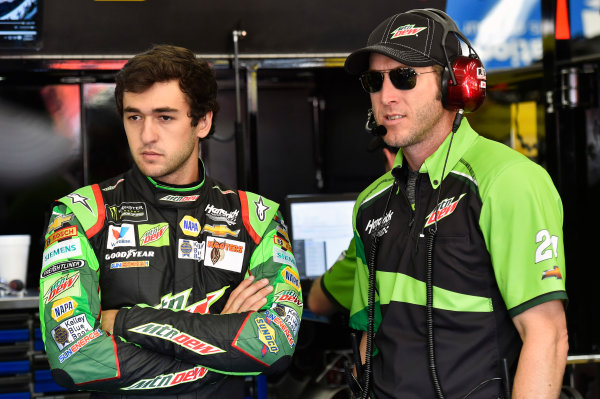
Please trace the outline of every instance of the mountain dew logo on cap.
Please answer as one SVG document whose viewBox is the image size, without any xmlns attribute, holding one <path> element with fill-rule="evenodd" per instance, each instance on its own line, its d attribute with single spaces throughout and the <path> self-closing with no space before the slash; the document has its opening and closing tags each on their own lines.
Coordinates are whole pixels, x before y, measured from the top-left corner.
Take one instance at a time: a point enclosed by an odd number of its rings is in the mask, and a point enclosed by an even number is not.
<svg viewBox="0 0 600 399">
<path fill-rule="evenodd" d="M 394 39 L 399 37 L 412 36 L 413 36 L 428 28 L 424 27 L 417 27 L 416 28 L 414 24 L 408 24 L 397 28 L 389 34 L 391 34 L 391 35 L 390 39 Z"/>
</svg>

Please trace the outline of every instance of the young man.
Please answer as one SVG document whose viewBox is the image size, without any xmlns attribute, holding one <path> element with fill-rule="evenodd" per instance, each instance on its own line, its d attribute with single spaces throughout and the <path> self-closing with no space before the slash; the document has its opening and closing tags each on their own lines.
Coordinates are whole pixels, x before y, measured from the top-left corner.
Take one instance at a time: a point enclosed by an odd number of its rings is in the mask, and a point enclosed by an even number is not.
<svg viewBox="0 0 600 399">
<path fill-rule="evenodd" d="M 55 381 L 70 389 L 101 391 L 95 397 L 141 397 L 198 398 L 221 397 L 242 398 L 244 394 L 244 375 L 282 371 L 289 363 L 295 347 L 302 310 L 301 292 L 293 254 L 288 249 L 286 227 L 275 203 L 257 194 L 232 190 L 207 176 L 198 155 L 198 142 L 211 134 L 213 118 L 218 110 L 216 79 L 208 64 L 188 50 L 171 46 L 158 46 L 131 59 L 116 76 L 115 99 L 123 121 L 135 167 L 108 181 L 79 189 L 56 202 L 47 232 L 40 286 L 40 311 L 44 341 Z"/>
<path fill-rule="evenodd" d="M 562 204 L 546 170 L 504 145 L 479 136 L 462 117 L 461 107 L 447 105 L 449 98 L 439 88 L 454 84 L 448 79 L 446 54 L 452 63 L 461 51 L 453 20 L 437 10 L 414 10 L 387 18 L 371 34 L 365 47 L 354 52 L 345 60 L 348 73 L 360 75 L 363 86 L 370 96 L 375 121 L 382 127 L 386 144 L 401 147 L 392 172 L 382 176 L 360 194 L 355 207 L 355 231 L 358 260 L 350 326 L 367 332 L 372 325 L 374 338 L 363 335 L 362 355 L 366 364 L 365 381 L 376 398 L 506 398 L 512 385 L 512 398 L 558 398 L 568 350 L 564 303 L 567 297 L 564 284 L 565 264 L 562 240 Z M 477 87 L 485 87 L 484 69 L 477 68 Z M 369 275 L 376 279 L 370 288 Z"/>
</svg>

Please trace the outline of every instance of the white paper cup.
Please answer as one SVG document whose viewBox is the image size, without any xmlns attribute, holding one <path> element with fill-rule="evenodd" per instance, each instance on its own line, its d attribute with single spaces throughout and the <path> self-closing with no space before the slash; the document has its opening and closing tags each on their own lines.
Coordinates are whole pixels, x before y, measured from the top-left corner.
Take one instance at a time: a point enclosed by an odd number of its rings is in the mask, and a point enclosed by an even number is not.
<svg viewBox="0 0 600 399">
<path fill-rule="evenodd" d="M 20 280 L 25 286 L 26 282 L 30 239 L 30 235 L 0 235 L 0 278 L 8 283 L 14 280 Z"/>
</svg>

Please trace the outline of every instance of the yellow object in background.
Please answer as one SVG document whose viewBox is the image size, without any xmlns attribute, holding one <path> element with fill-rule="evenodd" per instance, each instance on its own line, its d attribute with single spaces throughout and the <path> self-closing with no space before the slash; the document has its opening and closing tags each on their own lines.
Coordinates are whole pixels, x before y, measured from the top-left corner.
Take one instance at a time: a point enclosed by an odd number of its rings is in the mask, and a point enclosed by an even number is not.
<svg viewBox="0 0 600 399">
<path fill-rule="evenodd" d="M 537 114 L 537 105 L 535 101 L 515 103 L 510 105 L 510 144 L 512 148 L 522 153 L 528 157 L 533 159 L 537 158 L 538 154 Z"/>
</svg>

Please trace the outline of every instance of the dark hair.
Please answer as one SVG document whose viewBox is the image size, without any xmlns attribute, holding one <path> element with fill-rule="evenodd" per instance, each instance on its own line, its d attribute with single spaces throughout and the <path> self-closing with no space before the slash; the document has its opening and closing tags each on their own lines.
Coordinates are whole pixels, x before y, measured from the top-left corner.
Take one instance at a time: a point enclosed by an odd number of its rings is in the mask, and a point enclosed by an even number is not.
<svg viewBox="0 0 600 399">
<path fill-rule="evenodd" d="M 205 116 L 209 111 L 213 111 L 213 122 L 209 135 L 214 132 L 214 120 L 219 109 L 219 105 L 216 99 L 217 93 L 217 85 L 215 75 L 209 64 L 204 60 L 196 58 L 193 52 L 185 48 L 168 45 L 158 45 L 149 50 L 130 59 L 126 64 L 116 75 L 115 99 L 117 110 L 121 118 L 123 117 L 123 95 L 125 91 L 136 93 L 141 93 L 157 82 L 163 82 L 175 79 L 179 80 L 179 87 L 186 96 L 190 109 L 189 115 L 192 120 L 192 126 L 196 126 L 201 118 Z"/>
</svg>

